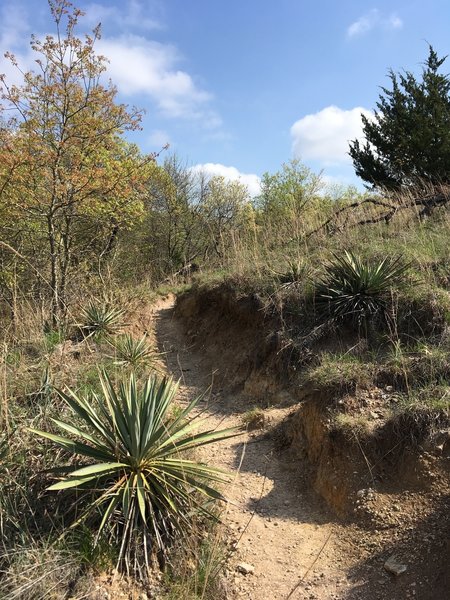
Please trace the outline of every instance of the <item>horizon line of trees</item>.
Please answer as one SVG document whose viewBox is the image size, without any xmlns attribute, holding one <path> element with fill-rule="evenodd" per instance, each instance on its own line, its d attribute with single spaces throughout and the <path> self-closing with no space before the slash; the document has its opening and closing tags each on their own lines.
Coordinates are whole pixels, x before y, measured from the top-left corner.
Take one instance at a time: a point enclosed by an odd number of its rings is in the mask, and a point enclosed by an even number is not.
<svg viewBox="0 0 450 600">
<path fill-rule="evenodd" d="M 263 174 L 260 194 L 252 200 L 244 183 L 192 170 L 173 154 L 158 164 L 158 154 L 145 155 L 123 136 L 141 127 L 141 112 L 116 102 L 117 90 L 111 83 L 104 83 L 105 58 L 97 55 L 94 47 L 101 34 L 99 26 L 81 40 L 76 31 L 82 12 L 66 0 L 49 1 L 57 35 L 40 40 L 32 36 L 31 45 L 36 54 L 37 70 L 24 73 L 22 85 L 10 85 L 4 76 L 0 76 L 0 296 L 14 318 L 20 293 L 47 308 L 53 328 L 66 319 L 68 308 L 83 290 L 94 289 L 105 272 L 115 269 L 116 277 L 129 280 L 147 277 L 155 284 L 194 261 L 223 266 L 238 247 L 262 242 L 276 248 L 304 239 L 313 224 L 330 218 L 334 210 L 363 204 L 365 196 L 353 188 L 323 191 L 323 179 L 296 159 L 283 164 L 278 172 Z M 450 79 L 438 72 L 443 63 L 431 47 L 421 83 L 409 73 L 400 76 L 390 73 L 393 90 L 384 89 L 374 121 L 364 120 L 365 146 L 353 141 L 349 150 L 359 175 L 377 191 L 397 191 L 427 183 L 447 183 L 447 165 L 450 158 Z M 21 69 L 14 55 L 6 54 L 14 67 Z M 430 143 L 433 151 L 425 155 Z M 393 143 L 400 137 L 403 144 Z"/>
</svg>

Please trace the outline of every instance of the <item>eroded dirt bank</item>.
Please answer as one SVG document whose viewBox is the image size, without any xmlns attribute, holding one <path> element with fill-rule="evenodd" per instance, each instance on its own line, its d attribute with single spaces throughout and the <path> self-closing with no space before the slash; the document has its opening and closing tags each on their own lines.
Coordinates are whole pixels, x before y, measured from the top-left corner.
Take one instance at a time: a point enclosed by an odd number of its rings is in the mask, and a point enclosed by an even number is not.
<svg viewBox="0 0 450 600">
<path fill-rule="evenodd" d="M 174 310 L 171 297 L 157 308 L 155 315 L 157 337 L 160 349 L 166 353 L 167 367 L 182 382 L 181 395 L 187 399 L 212 387 L 204 408 L 211 426 L 224 427 L 242 425 L 242 416 L 254 403 L 265 404 L 265 428 L 205 450 L 205 460 L 237 473 L 234 483 L 227 491 L 230 499 L 225 520 L 232 554 L 226 580 L 229 597 L 261 599 L 282 598 L 312 599 L 445 598 L 449 581 L 446 561 L 448 553 L 442 516 L 448 513 L 442 493 L 439 505 L 429 496 L 406 489 L 401 493 L 394 487 L 381 493 L 372 486 L 363 455 L 347 455 L 352 445 L 336 451 L 337 446 L 327 438 L 325 414 L 295 386 L 282 384 L 290 378 L 291 363 L 283 349 L 284 339 L 271 321 L 272 334 L 268 336 L 267 321 L 255 296 L 236 304 L 234 297 L 221 294 L 216 296 L 185 296 Z M 406 573 L 398 577 L 388 574 L 382 565 L 392 554 L 408 567 Z M 364 470 L 367 482 L 353 481 L 348 466 L 357 464 L 355 478 Z M 358 493 L 350 511 L 348 500 L 357 485 Z M 242 574 L 242 562 L 254 568 L 252 573 Z M 345 521 L 339 520 L 336 515 L 347 515 Z"/>
</svg>

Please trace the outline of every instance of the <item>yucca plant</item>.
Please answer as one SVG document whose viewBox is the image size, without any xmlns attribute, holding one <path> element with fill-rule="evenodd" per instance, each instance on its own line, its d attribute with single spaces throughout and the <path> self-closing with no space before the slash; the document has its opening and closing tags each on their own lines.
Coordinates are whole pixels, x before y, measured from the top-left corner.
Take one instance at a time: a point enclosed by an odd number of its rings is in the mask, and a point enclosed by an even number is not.
<svg viewBox="0 0 450 600">
<path fill-rule="evenodd" d="M 146 334 L 139 339 L 135 339 L 131 334 L 124 334 L 109 342 L 115 351 L 114 361 L 116 365 L 135 369 L 155 362 L 158 355 L 158 353 L 152 350 L 148 344 Z"/>
<path fill-rule="evenodd" d="M 345 251 L 342 256 L 334 255 L 334 260 L 326 267 L 324 277 L 316 287 L 315 300 L 320 312 L 335 321 L 344 320 L 350 320 L 360 325 L 366 319 L 386 313 L 388 292 L 392 287 L 403 283 L 405 274 L 409 266 L 399 257 L 393 258 L 387 257 L 377 261 L 365 261 L 351 252 Z"/>
<path fill-rule="evenodd" d="M 151 377 L 140 387 L 132 374 L 115 388 L 107 372 L 102 372 L 101 377 L 102 393 L 88 397 L 81 397 L 71 390 L 57 392 L 74 414 L 80 424 L 53 419 L 54 424 L 63 431 L 69 433 L 70 437 L 37 430 L 30 430 L 52 441 L 81 459 L 81 464 L 69 467 L 62 479 L 47 489 L 54 490 L 77 488 L 86 490 L 86 507 L 73 527 L 100 513 L 97 523 L 97 540 L 102 532 L 120 539 L 119 562 L 130 570 L 130 559 L 134 556 L 135 565 L 150 565 L 149 559 L 157 551 L 163 554 L 175 537 L 189 531 L 192 514 L 211 515 L 207 505 L 210 500 L 224 499 L 213 485 L 228 480 L 223 472 L 194 460 L 185 453 L 199 447 L 237 434 L 235 429 L 196 432 L 199 420 L 191 415 L 199 399 L 195 399 L 173 419 L 167 415 L 178 388 L 172 379 Z"/>
<path fill-rule="evenodd" d="M 80 329 L 85 336 L 103 335 L 112 334 L 118 330 L 122 324 L 122 320 L 125 310 L 111 307 L 106 303 L 99 303 L 92 301 L 81 311 L 81 318 Z"/>
</svg>

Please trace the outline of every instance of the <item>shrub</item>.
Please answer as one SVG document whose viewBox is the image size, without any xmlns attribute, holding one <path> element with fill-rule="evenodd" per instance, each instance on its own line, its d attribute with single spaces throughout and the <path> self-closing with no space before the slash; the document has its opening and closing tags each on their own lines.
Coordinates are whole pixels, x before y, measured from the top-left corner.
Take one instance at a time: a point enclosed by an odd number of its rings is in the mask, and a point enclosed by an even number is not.
<svg viewBox="0 0 450 600">
<path fill-rule="evenodd" d="M 196 432 L 197 422 L 195 418 L 188 418 L 199 399 L 195 399 L 174 419 L 168 419 L 168 412 L 178 387 L 171 379 L 151 377 L 139 388 L 133 373 L 115 389 L 107 373 L 103 372 L 101 379 L 102 393 L 80 398 L 72 390 L 57 392 L 81 423 L 79 426 L 56 419 L 51 420 L 62 430 L 73 437 L 65 437 L 42 431 L 30 430 L 48 439 L 84 460 L 80 465 L 67 467 L 65 476 L 48 490 L 63 490 L 69 488 L 88 489 L 85 496 L 86 508 L 74 525 L 84 522 L 96 513 L 102 513 L 96 536 L 103 531 L 113 538 L 120 540 L 119 563 L 129 567 L 132 555 L 136 565 L 149 567 L 149 558 L 158 550 L 163 553 L 176 536 L 187 532 L 190 527 L 190 515 L 194 512 L 211 515 L 205 503 L 201 501 L 202 496 L 208 500 L 224 498 L 210 483 L 225 481 L 223 472 L 185 457 L 186 452 L 212 442 L 236 435 L 235 430 Z"/>
<path fill-rule="evenodd" d="M 325 268 L 325 275 L 316 288 L 315 300 L 320 312 L 335 321 L 347 320 L 361 325 L 364 320 L 386 313 L 387 303 L 387 294 L 394 285 L 400 285 L 403 281 L 405 273 L 410 265 L 404 263 L 401 257 L 393 258 L 385 258 L 377 261 L 367 262 L 350 252 L 346 251 L 342 256 L 334 255 L 334 260 Z"/>
</svg>

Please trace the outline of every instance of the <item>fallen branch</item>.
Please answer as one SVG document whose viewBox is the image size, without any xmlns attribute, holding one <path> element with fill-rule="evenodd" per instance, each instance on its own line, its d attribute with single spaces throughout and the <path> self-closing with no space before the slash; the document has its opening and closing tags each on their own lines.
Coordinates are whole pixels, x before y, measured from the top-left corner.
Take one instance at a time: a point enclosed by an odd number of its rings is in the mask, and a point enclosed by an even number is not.
<svg viewBox="0 0 450 600">
<path fill-rule="evenodd" d="M 383 222 L 384 221 L 387 225 L 399 212 L 420 207 L 422 207 L 418 214 L 419 219 L 429 216 L 437 208 L 450 204 L 450 190 L 445 189 L 439 192 L 412 198 L 395 204 L 386 200 L 373 197 L 369 197 L 352 203 L 339 209 L 325 221 L 315 229 L 309 232 L 306 236 L 308 238 L 326 229 L 330 233 L 340 232 L 344 230 L 348 227 L 354 227 Z M 380 214 L 367 218 L 357 220 L 349 224 L 350 218 L 358 209 L 368 205 L 379 207 L 383 209 Z M 340 225 L 338 221 L 341 216 L 345 216 L 344 220 Z"/>
</svg>

